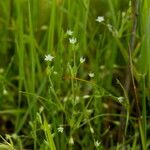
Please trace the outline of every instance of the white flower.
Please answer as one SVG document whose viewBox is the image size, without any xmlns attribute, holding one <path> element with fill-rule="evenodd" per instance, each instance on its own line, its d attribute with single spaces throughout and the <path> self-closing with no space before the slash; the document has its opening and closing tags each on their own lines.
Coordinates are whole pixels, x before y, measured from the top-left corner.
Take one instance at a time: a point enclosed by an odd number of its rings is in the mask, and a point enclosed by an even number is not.
<svg viewBox="0 0 150 150">
<path fill-rule="evenodd" d="M 85 62 L 86 59 L 82 57 L 81 56 L 80 61 L 81 64 Z"/>
<path fill-rule="evenodd" d="M 103 65 L 101 65 L 100 68 L 102 70 L 106 67 Z"/>
<path fill-rule="evenodd" d="M 66 102 L 68 99 L 68 97 L 64 97 L 63 101 Z"/>
<path fill-rule="evenodd" d="M 100 146 L 100 142 L 98 141 L 96 141 L 95 144 L 96 147 L 99 147 Z"/>
<path fill-rule="evenodd" d="M 71 30 L 67 30 L 66 34 L 67 32 L 67 35 L 71 36 L 73 33 Z"/>
<path fill-rule="evenodd" d="M 51 129 L 51 124 L 48 124 L 48 128 Z"/>
<path fill-rule="evenodd" d="M 75 99 L 77 101 L 79 101 L 80 97 L 79 99 L 79 96 L 76 96 Z"/>
<path fill-rule="evenodd" d="M 6 89 L 3 89 L 3 95 L 7 95 L 8 93 Z"/>
<path fill-rule="evenodd" d="M 121 104 L 124 100 L 124 97 L 118 97 L 118 100 Z"/>
<path fill-rule="evenodd" d="M 47 30 L 48 28 L 48 26 L 47 25 L 43 25 L 42 27 L 41 25 L 41 30 Z"/>
<path fill-rule="evenodd" d="M 103 107 L 106 109 L 110 108 L 109 107 L 109 105 L 105 103 L 103 103 Z"/>
<path fill-rule="evenodd" d="M 73 145 L 74 143 L 73 137 L 71 136 L 69 140 L 69 144 Z"/>
<path fill-rule="evenodd" d="M 61 125 L 60 127 L 57 128 L 58 132 L 63 133 L 64 129 Z"/>
<path fill-rule="evenodd" d="M 122 18 L 124 18 L 126 14 L 125 12 L 122 12 Z"/>
<path fill-rule="evenodd" d="M 80 97 L 78 96 L 77 95 L 74 99 L 73 104 L 75 105 L 79 103 L 80 101 Z"/>
<path fill-rule="evenodd" d="M 53 73 L 56 75 L 59 73 L 55 71 Z"/>
<path fill-rule="evenodd" d="M 91 96 L 87 95 L 84 95 L 83 98 L 85 99 L 87 99 Z"/>
<path fill-rule="evenodd" d="M 17 140 L 18 139 L 18 135 L 15 133 L 14 133 L 10 136 L 12 136 L 12 138 Z"/>
<path fill-rule="evenodd" d="M 42 113 L 44 109 L 44 107 L 42 105 L 39 110 L 39 113 Z"/>
<path fill-rule="evenodd" d="M 91 127 L 90 126 L 90 130 L 92 134 L 94 133 L 94 129 Z"/>
<path fill-rule="evenodd" d="M 47 61 L 51 61 L 55 58 L 49 54 L 47 55 L 45 55 L 45 59 L 43 60 Z"/>
<path fill-rule="evenodd" d="M 69 38 L 70 45 L 71 44 L 75 44 L 77 41 L 77 39 L 73 37 L 71 38 Z"/>
<path fill-rule="evenodd" d="M 94 73 L 91 72 L 87 75 L 89 75 L 89 77 L 93 78 L 95 76 Z"/>
<path fill-rule="evenodd" d="M 102 16 L 98 16 L 96 19 L 96 21 L 100 23 L 104 21 L 104 17 Z"/>
<path fill-rule="evenodd" d="M 111 33 L 113 30 L 112 25 L 111 24 L 107 24 L 108 29 Z"/>
</svg>

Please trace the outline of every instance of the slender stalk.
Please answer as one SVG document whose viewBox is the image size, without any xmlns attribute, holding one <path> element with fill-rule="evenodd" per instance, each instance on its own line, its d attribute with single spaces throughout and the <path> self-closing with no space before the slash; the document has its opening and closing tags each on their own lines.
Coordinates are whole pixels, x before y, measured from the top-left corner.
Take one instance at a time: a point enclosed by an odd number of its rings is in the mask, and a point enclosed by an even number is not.
<svg viewBox="0 0 150 150">
<path fill-rule="evenodd" d="M 128 50 L 129 54 L 129 67 L 131 79 L 132 84 L 134 92 L 135 104 L 136 109 L 137 113 L 137 117 L 140 118 L 140 114 L 141 114 L 140 110 L 138 97 L 137 93 L 137 89 L 136 88 L 134 76 L 133 69 L 132 54 L 132 53 L 134 50 L 136 37 L 137 25 L 137 18 L 138 20 L 137 16 L 138 12 L 139 1 L 137 0 L 132 0 L 132 14 L 133 20 L 132 29 L 129 48 Z"/>
<path fill-rule="evenodd" d="M 134 92 L 135 104 L 136 111 L 137 115 L 138 125 L 141 138 L 142 146 L 143 150 L 146 150 L 146 145 L 145 130 L 145 126 L 142 126 L 141 113 L 140 107 L 139 105 L 139 101 L 137 93 L 137 88 L 136 88 L 134 76 L 133 71 L 132 53 L 134 51 L 136 36 L 137 26 L 138 14 L 139 0 L 132 0 L 132 6 L 133 22 L 132 31 L 130 43 L 129 47 L 128 51 L 129 49 L 129 66 L 131 78 L 131 80 Z M 144 115 L 146 115 L 145 113 Z"/>
</svg>

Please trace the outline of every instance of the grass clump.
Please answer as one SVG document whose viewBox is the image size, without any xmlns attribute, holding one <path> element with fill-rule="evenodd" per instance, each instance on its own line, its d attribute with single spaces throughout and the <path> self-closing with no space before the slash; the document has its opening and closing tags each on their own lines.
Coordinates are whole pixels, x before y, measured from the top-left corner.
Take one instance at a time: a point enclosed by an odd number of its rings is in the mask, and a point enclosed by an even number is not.
<svg viewBox="0 0 150 150">
<path fill-rule="evenodd" d="M 114 0 L 101 1 L 79 0 L 74 1 L 68 0 L 9 0 L 5 1 L 0 1 L 0 83 L 0 119 L 1 123 L 0 130 L 0 149 L 20 150 L 27 149 L 55 150 L 58 149 L 64 150 L 69 149 L 87 149 L 91 150 L 98 149 L 102 150 L 105 149 L 130 149 L 135 150 L 142 149 L 144 150 L 149 149 L 150 142 L 149 131 L 149 88 L 150 77 L 149 72 L 149 55 L 150 31 L 149 26 L 150 20 L 149 16 L 150 2 L 143 0 L 134 0 L 128 1 Z"/>
</svg>

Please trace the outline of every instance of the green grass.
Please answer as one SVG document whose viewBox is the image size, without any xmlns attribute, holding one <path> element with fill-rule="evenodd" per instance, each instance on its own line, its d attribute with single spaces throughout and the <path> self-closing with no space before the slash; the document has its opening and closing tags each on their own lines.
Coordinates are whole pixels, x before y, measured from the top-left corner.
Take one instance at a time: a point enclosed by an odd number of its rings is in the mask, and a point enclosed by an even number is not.
<svg viewBox="0 0 150 150">
<path fill-rule="evenodd" d="M 150 2 L 147 0 L 134 0 L 130 1 L 112 0 L 45 0 L 7 0 L 5 1 L 0 1 L 0 124 L 0 149 L 5 150 L 23 150 L 27 149 L 40 150 L 74 150 L 78 149 L 93 150 L 103 150 L 107 149 L 114 150 L 120 150 L 125 149 L 130 150 L 146 150 L 150 148 L 149 126 L 150 110 L 150 64 L 149 60 L 150 56 L 150 28 Z M 49 54 L 55 58 L 50 62 L 44 60 L 45 56 Z M 99 16 L 104 16 L 104 20 L 100 23 L 95 20 Z M 72 36 L 78 41 L 74 44 L 69 43 Z M 74 34 L 68 35 L 67 30 L 71 30 Z M 88 73 L 94 73 L 94 77 L 90 77 Z M 81 58 L 85 58 L 85 62 L 81 63 Z"/>
</svg>

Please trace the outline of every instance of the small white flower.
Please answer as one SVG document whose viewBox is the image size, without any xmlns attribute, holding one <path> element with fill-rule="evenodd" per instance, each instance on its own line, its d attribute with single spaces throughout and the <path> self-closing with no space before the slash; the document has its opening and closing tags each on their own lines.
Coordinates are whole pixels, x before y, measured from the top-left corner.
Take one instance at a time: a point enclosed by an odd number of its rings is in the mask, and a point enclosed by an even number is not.
<svg viewBox="0 0 150 150">
<path fill-rule="evenodd" d="M 110 108 L 109 107 L 109 105 L 105 103 L 103 103 L 103 107 L 106 109 Z"/>
<path fill-rule="evenodd" d="M 87 108 L 86 113 L 90 114 L 94 112 L 93 111 L 92 109 L 88 109 Z"/>
<path fill-rule="evenodd" d="M 113 30 L 113 28 L 111 24 L 107 24 L 108 29 L 111 33 Z"/>
<path fill-rule="evenodd" d="M 56 75 L 59 73 L 55 71 L 53 73 Z"/>
<path fill-rule="evenodd" d="M 94 133 L 94 129 L 91 127 L 90 126 L 90 130 L 92 134 Z"/>
<path fill-rule="evenodd" d="M 106 67 L 103 65 L 101 65 L 100 68 L 102 70 Z"/>
<path fill-rule="evenodd" d="M 102 16 L 98 16 L 96 19 L 96 21 L 100 23 L 104 21 L 104 17 Z"/>
<path fill-rule="evenodd" d="M 95 76 L 94 73 L 91 72 L 87 75 L 89 75 L 89 77 L 93 78 Z"/>
<path fill-rule="evenodd" d="M 47 55 L 45 55 L 45 59 L 43 60 L 47 61 L 51 61 L 55 58 L 49 54 Z"/>
<path fill-rule="evenodd" d="M 48 28 L 48 26 L 47 25 L 43 25 L 42 27 L 41 25 L 41 30 L 47 30 Z"/>
<path fill-rule="evenodd" d="M 6 89 L 3 89 L 3 95 L 7 95 L 8 93 Z"/>
<path fill-rule="evenodd" d="M 85 62 L 86 59 L 82 57 L 81 56 L 80 61 L 81 64 Z"/>
<path fill-rule="evenodd" d="M 125 12 L 122 12 L 122 17 L 124 18 L 126 14 Z"/>
<path fill-rule="evenodd" d="M 100 146 L 100 142 L 98 140 L 95 142 L 95 146 L 98 147 Z"/>
<path fill-rule="evenodd" d="M 75 105 L 79 103 L 80 101 L 80 97 L 78 96 L 77 95 L 74 99 L 73 104 Z"/>
<path fill-rule="evenodd" d="M 68 97 L 64 97 L 63 101 L 66 102 L 68 99 Z"/>
<path fill-rule="evenodd" d="M 18 139 L 18 135 L 15 133 L 14 133 L 10 136 L 12 136 L 12 138 L 17 140 Z"/>
<path fill-rule="evenodd" d="M 84 95 L 83 98 L 85 99 L 87 99 L 91 96 L 87 95 Z"/>
<path fill-rule="evenodd" d="M 44 109 L 44 107 L 42 105 L 39 110 L 39 113 L 42 113 Z"/>
<path fill-rule="evenodd" d="M 67 30 L 66 34 L 67 32 L 67 35 L 71 36 L 73 33 L 71 30 Z"/>
<path fill-rule="evenodd" d="M 71 38 L 69 38 L 70 45 L 71 44 L 75 44 L 77 41 L 77 39 L 73 37 Z"/>
<path fill-rule="evenodd" d="M 73 137 L 71 136 L 69 140 L 69 144 L 73 145 L 74 143 Z"/>
<path fill-rule="evenodd" d="M 77 101 L 79 101 L 80 97 L 79 99 L 79 96 L 76 96 L 75 99 Z"/>
<path fill-rule="evenodd" d="M 64 129 L 61 125 L 60 127 L 57 128 L 58 132 L 63 133 Z"/>
<path fill-rule="evenodd" d="M 48 128 L 51 129 L 51 124 L 48 124 Z"/>
<path fill-rule="evenodd" d="M 118 100 L 121 104 L 124 100 L 124 97 L 118 97 Z"/>
</svg>

